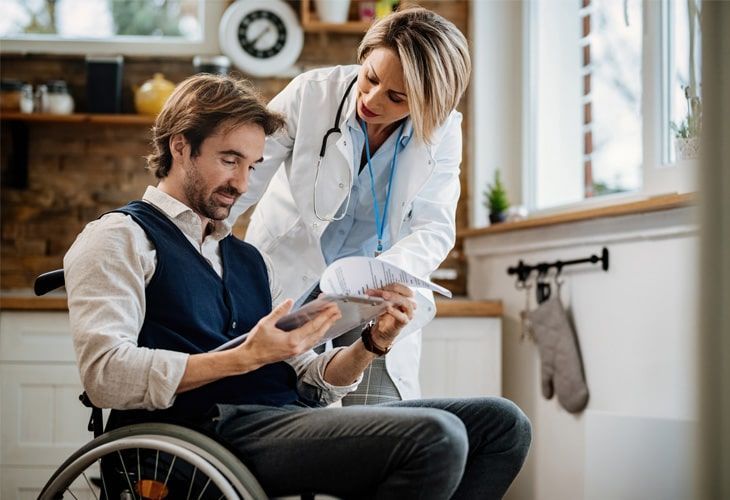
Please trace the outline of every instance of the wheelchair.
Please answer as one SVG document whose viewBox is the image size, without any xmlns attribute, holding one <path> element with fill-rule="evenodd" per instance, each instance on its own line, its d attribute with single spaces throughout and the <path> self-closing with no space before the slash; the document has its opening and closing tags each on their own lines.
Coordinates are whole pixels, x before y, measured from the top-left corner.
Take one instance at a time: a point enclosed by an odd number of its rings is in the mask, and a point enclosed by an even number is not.
<svg viewBox="0 0 730 500">
<path fill-rule="evenodd" d="M 103 433 L 103 417 L 101 409 L 94 406 L 84 392 L 79 398 L 92 412 L 88 428 L 96 437 L 77 451 L 60 466 L 43 488 L 39 496 L 40 500 L 93 498 L 107 500 L 160 499 L 242 499 L 259 500 L 269 498 L 254 476 L 235 454 L 222 443 L 194 429 L 168 423 L 149 423 L 133 424 Z M 39 275 L 34 284 L 35 295 L 43 295 L 64 285 L 63 269 Z M 302 500 L 314 500 L 313 494 L 301 494 Z"/>
</svg>

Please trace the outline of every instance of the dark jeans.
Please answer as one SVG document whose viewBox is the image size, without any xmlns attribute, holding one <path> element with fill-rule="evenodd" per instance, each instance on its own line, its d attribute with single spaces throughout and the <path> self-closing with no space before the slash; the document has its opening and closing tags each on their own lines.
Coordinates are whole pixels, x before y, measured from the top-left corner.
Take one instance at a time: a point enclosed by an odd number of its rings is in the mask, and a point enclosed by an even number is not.
<svg viewBox="0 0 730 500">
<path fill-rule="evenodd" d="M 486 398 L 414 400 L 385 403 L 379 405 L 336 408 L 315 408 L 218 405 L 219 415 L 205 426 L 234 447 L 270 496 L 279 496 L 311 492 L 328 494 L 342 498 L 412 499 L 485 498 L 501 498 L 521 468 L 532 440 L 530 422 L 518 407 L 505 398 Z"/>
</svg>

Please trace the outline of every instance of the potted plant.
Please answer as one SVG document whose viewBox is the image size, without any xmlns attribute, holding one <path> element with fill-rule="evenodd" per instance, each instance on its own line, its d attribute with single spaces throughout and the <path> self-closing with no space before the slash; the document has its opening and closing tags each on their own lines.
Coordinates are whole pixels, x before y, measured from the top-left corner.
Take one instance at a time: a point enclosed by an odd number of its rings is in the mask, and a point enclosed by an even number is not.
<svg viewBox="0 0 730 500">
<path fill-rule="evenodd" d="M 675 144 L 677 160 L 684 160 L 697 158 L 699 154 L 700 137 L 702 125 L 702 107 L 700 98 L 693 93 L 690 86 L 686 86 L 684 89 L 688 110 L 687 115 L 683 121 L 678 124 L 672 122 L 671 127 L 675 136 Z"/>
<path fill-rule="evenodd" d="M 494 184 L 488 184 L 487 188 L 484 192 L 484 204 L 489 212 L 489 219 L 491 224 L 503 222 L 507 216 L 507 211 L 510 205 L 507 196 L 507 194 L 501 180 L 500 172 L 498 169 L 495 173 Z"/>
</svg>

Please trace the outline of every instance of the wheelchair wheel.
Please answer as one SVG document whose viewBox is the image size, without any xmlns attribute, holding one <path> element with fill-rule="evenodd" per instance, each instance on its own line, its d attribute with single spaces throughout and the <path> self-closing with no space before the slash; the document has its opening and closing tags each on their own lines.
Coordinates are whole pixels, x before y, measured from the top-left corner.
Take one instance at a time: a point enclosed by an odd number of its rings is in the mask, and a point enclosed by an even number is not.
<svg viewBox="0 0 730 500">
<path fill-rule="evenodd" d="M 216 441 L 196 431 L 180 426 L 156 423 L 131 425 L 103 434 L 81 448 L 65 461 L 48 481 L 38 498 L 42 500 L 53 500 L 63 498 L 91 498 L 112 500 L 153 499 L 241 499 L 262 500 L 268 498 L 252 474 L 233 453 Z"/>
</svg>

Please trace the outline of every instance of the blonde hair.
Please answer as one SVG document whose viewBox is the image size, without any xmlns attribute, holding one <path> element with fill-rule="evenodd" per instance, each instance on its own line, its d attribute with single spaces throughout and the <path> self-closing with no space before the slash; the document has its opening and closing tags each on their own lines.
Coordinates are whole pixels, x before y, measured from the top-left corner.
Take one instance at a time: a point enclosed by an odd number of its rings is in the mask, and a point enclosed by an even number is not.
<svg viewBox="0 0 730 500">
<path fill-rule="evenodd" d="M 442 125 L 461 98 L 469 82 L 471 63 L 466 38 L 454 24 L 437 14 L 420 7 L 408 7 L 379 20 L 367 31 L 358 49 L 358 62 L 362 63 L 373 50 L 379 48 L 389 48 L 398 55 L 404 70 L 404 77 L 410 113 L 416 137 L 426 143 L 430 142 L 434 130 Z"/>
<path fill-rule="evenodd" d="M 155 122 L 152 132 L 153 153 L 147 157 L 147 168 L 153 172 L 158 179 L 168 175 L 173 162 L 169 144 L 170 138 L 175 135 L 182 134 L 191 146 L 191 156 L 196 157 L 204 140 L 219 131 L 226 132 L 244 124 L 254 124 L 262 127 L 266 135 L 271 135 L 285 125 L 284 117 L 268 110 L 264 102 L 249 82 L 229 76 L 201 74 L 189 78 L 179 84 L 166 102 Z"/>
</svg>

